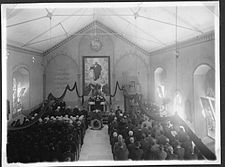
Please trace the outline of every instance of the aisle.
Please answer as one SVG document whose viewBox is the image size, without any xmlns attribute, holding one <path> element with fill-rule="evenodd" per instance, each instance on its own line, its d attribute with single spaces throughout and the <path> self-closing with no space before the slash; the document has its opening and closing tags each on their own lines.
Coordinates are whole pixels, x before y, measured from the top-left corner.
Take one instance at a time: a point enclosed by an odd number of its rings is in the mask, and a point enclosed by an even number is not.
<svg viewBox="0 0 225 167">
<path fill-rule="evenodd" d="M 95 130 L 87 129 L 84 139 L 84 143 L 81 149 L 80 157 L 79 159 L 80 161 L 89 160 L 113 160 L 113 156 L 112 155 L 110 142 L 109 140 L 108 129 L 107 125 L 103 125 L 105 126 L 100 130 Z"/>
</svg>

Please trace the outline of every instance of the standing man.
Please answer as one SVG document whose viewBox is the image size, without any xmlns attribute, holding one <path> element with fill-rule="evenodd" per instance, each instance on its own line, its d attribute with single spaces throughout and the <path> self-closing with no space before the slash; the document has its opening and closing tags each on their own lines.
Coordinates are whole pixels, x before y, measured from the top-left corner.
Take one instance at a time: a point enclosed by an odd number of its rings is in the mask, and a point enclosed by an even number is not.
<svg viewBox="0 0 225 167">
<path fill-rule="evenodd" d="M 121 111 L 120 106 L 117 106 L 116 115 L 117 119 L 119 117 L 122 112 L 122 109 Z"/>
<path fill-rule="evenodd" d="M 96 62 L 95 63 L 94 65 L 90 67 L 90 71 L 92 68 L 94 75 L 94 81 L 98 80 L 100 77 L 102 69 L 101 65 Z"/>
</svg>

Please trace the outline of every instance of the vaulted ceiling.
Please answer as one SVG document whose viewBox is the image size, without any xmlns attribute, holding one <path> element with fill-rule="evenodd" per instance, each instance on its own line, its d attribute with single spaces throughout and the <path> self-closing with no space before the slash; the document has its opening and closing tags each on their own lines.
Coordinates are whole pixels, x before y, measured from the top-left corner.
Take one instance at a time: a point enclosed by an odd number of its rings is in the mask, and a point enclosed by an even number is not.
<svg viewBox="0 0 225 167">
<path fill-rule="evenodd" d="M 6 21 L 7 43 L 18 47 L 42 53 L 48 50 L 58 43 L 75 34 L 78 35 L 86 35 L 84 34 L 78 34 L 79 30 L 96 20 L 100 22 L 122 36 L 149 52 L 154 51 L 175 43 L 176 38 L 178 42 L 194 37 L 195 37 L 215 29 L 215 21 L 218 17 L 218 7 L 212 3 L 207 4 L 203 3 L 184 5 L 173 4 L 159 5 L 152 3 L 145 3 L 119 4 L 106 4 L 98 3 L 97 6 L 92 4 L 63 4 L 65 5 L 59 4 L 52 5 L 47 4 L 33 7 L 20 4 L 9 5 L 6 10 Z"/>
</svg>

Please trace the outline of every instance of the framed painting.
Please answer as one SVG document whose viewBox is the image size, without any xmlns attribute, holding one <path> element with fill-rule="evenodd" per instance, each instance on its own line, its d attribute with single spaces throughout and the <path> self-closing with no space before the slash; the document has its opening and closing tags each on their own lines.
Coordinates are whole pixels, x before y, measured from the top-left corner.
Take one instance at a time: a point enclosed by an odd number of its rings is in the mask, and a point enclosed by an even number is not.
<svg viewBox="0 0 225 167">
<path fill-rule="evenodd" d="M 108 56 L 83 56 L 83 95 L 86 96 L 94 96 L 98 95 L 105 96 L 109 96 L 110 94 L 110 57 Z"/>
<path fill-rule="evenodd" d="M 207 135 L 212 138 L 215 138 L 215 118 L 213 109 L 209 99 L 204 97 L 200 97 L 202 106 L 205 114 L 207 129 Z"/>
</svg>

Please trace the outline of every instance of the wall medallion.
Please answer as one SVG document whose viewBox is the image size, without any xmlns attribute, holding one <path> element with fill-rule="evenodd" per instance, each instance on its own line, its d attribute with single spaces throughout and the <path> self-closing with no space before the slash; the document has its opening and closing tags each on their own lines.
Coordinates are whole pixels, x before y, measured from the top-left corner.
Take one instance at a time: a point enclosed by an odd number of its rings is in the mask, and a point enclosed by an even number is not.
<svg viewBox="0 0 225 167">
<path fill-rule="evenodd" d="M 100 51 L 102 47 L 102 45 L 101 41 L 97 38 L 96 38 L 92 40 L 91 39 L 90 45 L 91 49 L 97 52 L 98 51 Z"/>
</svg>

